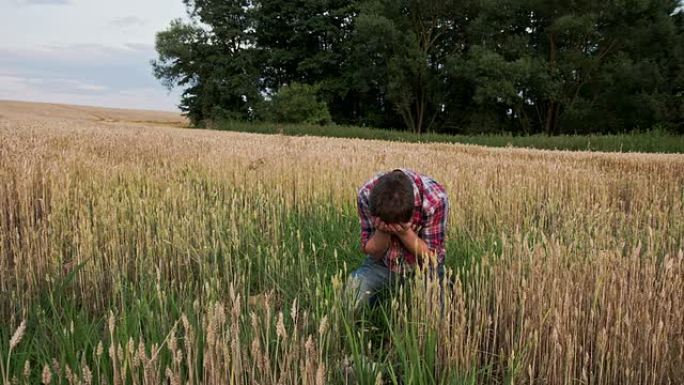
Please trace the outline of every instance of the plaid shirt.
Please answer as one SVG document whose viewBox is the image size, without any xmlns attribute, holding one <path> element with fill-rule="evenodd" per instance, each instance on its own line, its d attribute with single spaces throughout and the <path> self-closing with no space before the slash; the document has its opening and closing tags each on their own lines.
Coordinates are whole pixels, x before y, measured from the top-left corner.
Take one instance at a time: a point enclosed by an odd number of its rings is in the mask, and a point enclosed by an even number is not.
<svg viewBox="0 0 684 385">
<path fill-rule="evenodd" d="M 410 178 L 414 187 L 414 212 L 411 220 L 412 224 L 417 225 L 417 234 L 427 245 L 431 250 L 436 252 L 438 264 L 443 264 L 445 257 L 445 237 L 449 205 L 447 195 L 443 187 L 432 178 L 407 169 L 399 169 Z M 375 176 L 359 189 L 357 203 L 361 229 L 361 246 L 364 247 L 375 231 L 370 210 L 370 192 L 377 183 L 378 179 L 386 173 L 383 172 Z M 416 265 L 416 257 L 406 249 L 399 238 L 393 235 L 391 239 L 391 244 L 384 257 L 384 263 L 391 271 L 400 272 L 405 265 L 412 267 Z"/>
</svg>

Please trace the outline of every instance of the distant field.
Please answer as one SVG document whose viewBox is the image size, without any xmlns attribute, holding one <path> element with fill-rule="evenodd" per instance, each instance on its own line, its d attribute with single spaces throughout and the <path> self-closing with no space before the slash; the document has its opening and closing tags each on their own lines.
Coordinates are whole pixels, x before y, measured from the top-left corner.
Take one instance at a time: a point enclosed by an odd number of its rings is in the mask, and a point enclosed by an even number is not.
<svg viewBox="0 0 684 385">
<path fill-rule="evenodd" d="M 47 119 L 55 121 L 60 119 L 82 121 L 102 122 L 106 123 L 125 122 L 131 123 L 135 122 L 142 123 L 184 126 L 188 124 L 186 119 L 179 113 L 160 111 L 124 109 L 45 103 L 0 100 L 0 120 Z"/>
<path fill-rule="evenodd" d="M 314 136 L 348 138 L 375 139 L 406 142 L 427 142 L 471 144 L 495 147 L 515 147 L 554 150 L 620 152 L 671 153 L 684 153 L 684 136 L 680 136 L 657 132 L 651 132 L 614 135 L 583 135 L 571 136 L 567 135 L 557 136 L 534 135 L 528 136 L 496 135 L 459 135 L 427 134 L 419 135 L 403 131 L 396 131 L 353 126 L 329 126 L 258 123 L 223 122 L 216 124 L 213 128 L 230 131 L 301 136 L 307 135 Z"/>
<path fill-rule="evenodd" d="M 183 129 L 184 121 L 173 114 L 0 102 L 0 384 L 286 384 L 679 384 L 684 373 L 684 156 L 669 154 L 622 154 L 558 152 L 439 143 L 407 143 L 336 138 L 302 137 Z M 436 282 L 423 282 L 419 276 L 380 307 L 353 314 L 343 293 L 347 273 L 362 262 L 355 194 L 359 186 L 376 172 L 398 167 L 411 168 L 433 176 L 445 185 L 450 200 L 447 259 L 453 285 L 445 285 L 442 299 Z"/>
</svg>

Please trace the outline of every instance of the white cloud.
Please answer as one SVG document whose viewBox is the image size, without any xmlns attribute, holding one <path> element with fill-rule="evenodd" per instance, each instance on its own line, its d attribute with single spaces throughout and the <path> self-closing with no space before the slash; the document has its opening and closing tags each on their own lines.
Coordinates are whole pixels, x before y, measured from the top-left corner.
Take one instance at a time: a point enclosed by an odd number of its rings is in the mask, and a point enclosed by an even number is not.
<svg viewBox="0 0 684 385">
<path fill-rule="evenodd" d="M 0 100 L 17 100 L 86 105 L 109 107 L 177 111 L 176 105 L 177 95 L 169 96 L 165 90 L 154 87 L 133 88 L 124 90 L 113 90 L 105 86 L 80 82 L 76 80 L 65 79 L 53 80 L 55 79 L 28 78 L 4 73 L 0 73 Z"/>
<path fill-rule="evenodd" d="M 138 108 L 157 108 L 173 110 L 180 99 L 178 90 L 169 95 L 165 87 L 153 76 L 150 61 L 156 58 L 154 43 L 156 33 L 167 27 L 171 20 L 186 15 L 183 0 L 122 0 L 112 1 L 90 0 L 0 0 L 0 98 Z"/>
<path fill-rule="evenodd" d="M 40 85 L 42 89 L 51 90 L 55 90 L 61 92 L 95 93 L 101 93 L 110 89 L 109 87 L 102 85 L 83 82 L 78 80 L 57 78 L 49 79 L 34 78 L 29 80 L 33 84 Z"/>
<path fill-rule="evenodd" d="M 102 65 L 118 65 L 136 63 L 147 63 L 157 55 L 153 45 L 136 43 L 132 43 L 119 46 L 108 46 L 96 44 L 48 45 L 44 45 L 32 48 L 0 48 L 0 63 L 11 61 L 27 61 L 35 63 L 57 63 L 61 64 L 76 63 L 81 64 L 90 63 Z"/>
<path fill-rule="evenodd" d="M 15 0 L 14 2 L 21 5 L 65 5 L 70 3 L 70 0 Z"/>
<path fill-rule="evenodd" d="M 0 49 L 0 99 L 10 99 L 82 104 L 128 108 L 175 110 L 178 102 L 180 92 L 169 93 L 152 75 L 152 69 L 148 61 L 155 56 L 154 48 L 150 45 L 135 43 L 114 47 L 92 44 L 80 44 L 65 46 L 45 46 L 34 49 Z"/>
<path fill-rule="evenodd" d="M 140 17 L 134 16 L 128 16 L 116 18 L 109 23 L 109 25 L 116 28 L 127 29 L 146 25 L 148 22 Z"/>
<path fill-rule="evenodd" d="M 4 94 L 6 99 L 9 93 L 6 91 L 15 92 L 21 92 L 33 88 L 37 88 L 46 93 L 68 93 L 91 94 L 101 94 L 111 89 L 104 85 L 88 83 L 72 79 L 54 78 L 24 77 L 18 74 L 6 73 L 0 75 L 0 94 Z"/>
</svg>

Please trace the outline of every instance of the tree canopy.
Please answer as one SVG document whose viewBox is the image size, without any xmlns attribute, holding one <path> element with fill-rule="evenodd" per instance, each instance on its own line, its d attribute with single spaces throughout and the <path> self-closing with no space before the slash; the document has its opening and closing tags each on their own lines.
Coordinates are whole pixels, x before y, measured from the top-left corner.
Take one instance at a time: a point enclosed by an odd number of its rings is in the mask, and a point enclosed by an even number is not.
<svg viewBox="0 0 684 385">
<path fill-rule="evenodd" d="M 324 121 L 364 126 L 402 128 L 415 132 L 477 133 L 492 132 L 567 134 L 610 133 L 658 127 L 684 134 L 684 12 L 678 0 L 587 1 L 523 0 L 185 0 L 188 18 L 174 21 L 156 36 L 157 59 L 152 62 L 155 74 L 167 87 L 181 87 L 184 91 L 179 107 L 197 124 L 213 119 L 259 120 L 272 119 L 275 103 L 282 107 L 285 100 L 317 106 L 316 111 L 326 111 Z"/>
</svg>

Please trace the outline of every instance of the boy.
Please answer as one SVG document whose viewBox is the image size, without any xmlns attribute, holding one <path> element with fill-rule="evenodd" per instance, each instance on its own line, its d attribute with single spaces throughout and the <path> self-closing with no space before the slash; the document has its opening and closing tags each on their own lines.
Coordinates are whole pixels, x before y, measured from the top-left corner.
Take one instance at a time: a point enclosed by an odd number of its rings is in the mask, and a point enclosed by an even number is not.
<svg viewBox="0 0 684 385">
<path fill-rule="evenodd" d="M 358 211 L 361 228 L 361 245 L 363 253 L 368 256 L 362 265 L 351 273 L 349 285 L 357 305 L 374 303 L 378 292 L 416 267 L 428 263 L 441 278 L 444 273 L 445 245 L 445 237 L 448 213 L 448 200 L 444 188 L 432 178 L 408 169 L 395 169 L 395 170 L 377 175 L 363 185 L 358 192 Z"/>
</svg>

